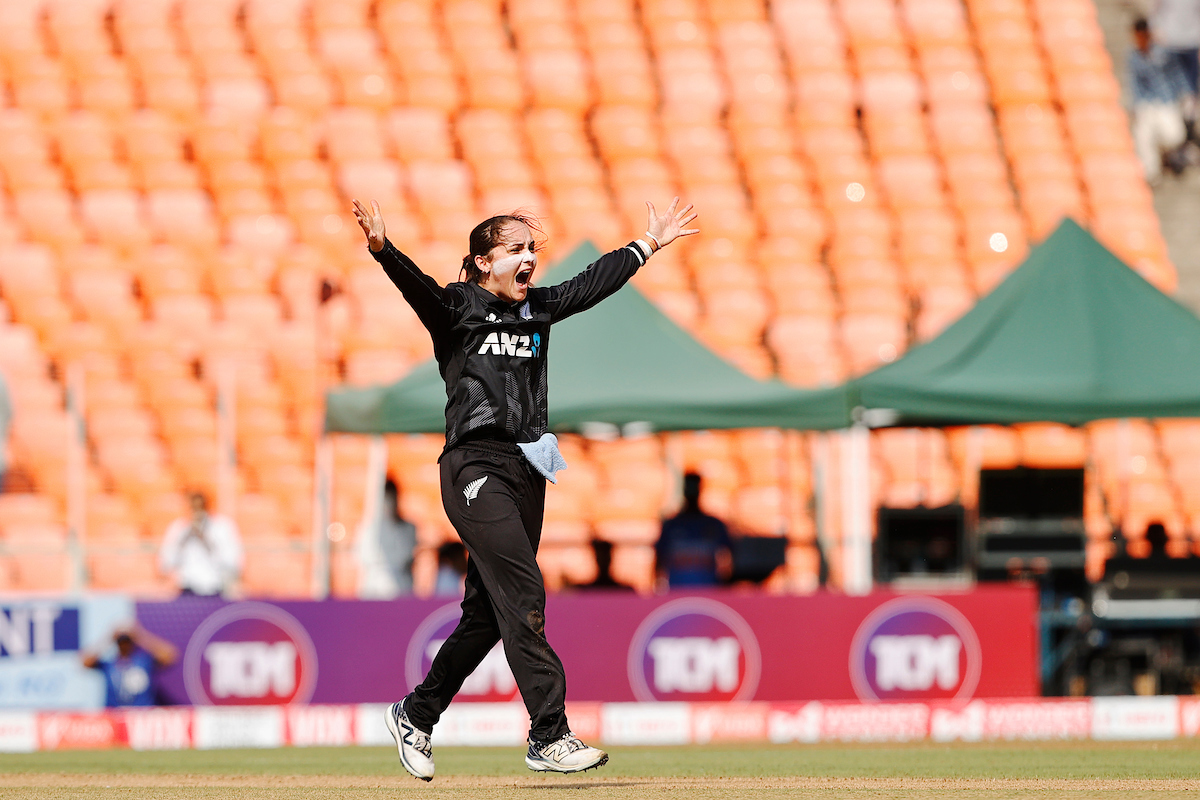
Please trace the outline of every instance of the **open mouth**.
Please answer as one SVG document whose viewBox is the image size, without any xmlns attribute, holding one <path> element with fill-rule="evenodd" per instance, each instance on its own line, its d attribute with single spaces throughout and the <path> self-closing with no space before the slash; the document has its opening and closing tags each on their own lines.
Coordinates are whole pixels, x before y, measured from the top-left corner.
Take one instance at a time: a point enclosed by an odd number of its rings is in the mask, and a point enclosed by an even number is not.
<svg viewBox="0 0 1200 800">
<path fill-rule="evenodd" d="M 515 278 L 517 284 L 524 286 L 528 285 L 531 279 L 533 272 L 532 268 L 518 272 Z"/>
</svg>

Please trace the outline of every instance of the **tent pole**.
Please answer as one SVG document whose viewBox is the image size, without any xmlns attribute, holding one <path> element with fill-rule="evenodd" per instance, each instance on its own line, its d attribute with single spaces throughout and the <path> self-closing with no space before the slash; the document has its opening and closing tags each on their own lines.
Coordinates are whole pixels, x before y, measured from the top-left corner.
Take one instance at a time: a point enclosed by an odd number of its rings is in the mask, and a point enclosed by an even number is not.
<svg viewBox="0 0 1200 800">
<path fill-rule="evenodd" d="M 815 536 L 821 559 L 825 567 L 825 581 L 821 581 L 821 563 L 818 564 L 818 586 L 825 586 L 828 582 L 828 574 L 829 560 L 833 552 L 831 545 L 830 526 L 827 518 L 828 510 L 827 478 L 828 464 L 829 435 L 823 432 L 815 432 L 811 434 L 813 510 L 813 518 L 815 529 Z"/>
<path fill-rule="evenodd" d="M 872 558 L 870 520 L 871 509 L 869 456 L 870 430 L 865 424 L 858 422 L 841 432 L 843 444 L 843 590 L 850 595 L 866 595 L 872 590 Z"/>
<path fill-rule="evenodd" d="M 66 474 L 66 497 L 68 532 L 67 549 L 69 560 L 69 588 L 71 593 L 77 595 L 87 588 L 87 536 L 86 532 L 87 470 L 86 433 L 84 390 L 85 386 L 85 374 L 81 364 L 74 362 L 67 367 L 67 389 L 66 400 L 68 423 Z"/>
<path fill-rule="evenodd" d="M 312 548 L 312 591 L 313 599 L 321 600 L 328 597 L 330 584 L 329 543 L 329 531 L 331 512 L 332 490 L 332 438 L 323 432 L 317 440 L 314 462 L 314 485 Z"/>
<path fill-rule="evenodd" d="M 1128 533 L 1124 527 L 1129 506 L 1130 486 L 1130 470 L 1132 459 L 1132 429 L 1130 419 L 1126 417 L 1118 420 L 1115 441 L 1117 472 L 1119 491 L 1118 521 L 1116 527 L 1124 534 Z"/>
<path fill-rule="evenodd" d="M 979 505 L 980 479 L 984 456 L 984 429 L 979 426 L 971 426 L 967 431 L 963 470 L 959 495 L 966 513 L 965 550 L 963 557 L 963 570 L 969 573 L 977 565 L 978 551 Z"/>
<path fill-rule="evenodd" d="M 236 373 L 234 364 L 226 361 L 219 364 L 217 395 L 217 447 L 218 453 L 216 483 L 217 493 L 216 506 L 220 514 L 233 519 L 236 512 L 237 486 L 236 407 Z M 254 535 L 254 531 L 244 532 L 243 536 Z"/>
<path fill-rule="evenodd" d="M 370 436 L 367 463 L 365 469 L 364 503 L 363 514 L 353 541 L 353 551 L 361 556 L 358 560 L 358 574 L 356 592 L 357 597 L 369 597 L 390 598 L 396 594 L 396 586 L 383 560 L 380 530 L 385 514 L 394 513 L 394 509 L 383 508 L 384 484 L 387 478 L 388 449 L 385 438 L 379 434 Z"/>
</svg>

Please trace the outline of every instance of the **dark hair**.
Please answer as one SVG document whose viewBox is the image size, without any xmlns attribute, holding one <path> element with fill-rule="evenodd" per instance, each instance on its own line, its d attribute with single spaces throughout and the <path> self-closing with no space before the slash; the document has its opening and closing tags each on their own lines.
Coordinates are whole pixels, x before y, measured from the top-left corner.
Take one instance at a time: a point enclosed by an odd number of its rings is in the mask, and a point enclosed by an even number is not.
<svg viewBox="0 0 1200 800">
<path fill-rule="evenodd" d="M 1133 31 L 1140 33 L 1144 33 L 1149 32 L 1149 26 L 1148 22 L 1145 18 L 1139 17 L 1133 22 Z"/>
<path fill-rule="evenodd" d="M 540 249 L 544 239 L 544 231 L 537 217 L 521 208 L 508 214 L 494 216 L 478 224 L 471 232 L 469 238 L 469 254 L 463 258 L 461 271 L 465 272 L 465 282 L 478 283 L 482 280 L 484 273 L 474 264 L 477 256 L 487 257 L 493 248 L 499 244 L 503 229 L 508 225 L 515 222 L 528 226 L 535 234 L 536 247 Z"/>
</svg>

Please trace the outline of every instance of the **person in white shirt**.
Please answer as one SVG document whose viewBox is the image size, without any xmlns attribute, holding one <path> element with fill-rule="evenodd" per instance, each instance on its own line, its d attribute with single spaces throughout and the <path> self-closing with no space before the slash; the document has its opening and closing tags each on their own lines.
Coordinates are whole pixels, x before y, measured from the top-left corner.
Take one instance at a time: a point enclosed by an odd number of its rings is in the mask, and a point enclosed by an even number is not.
<svg viewBox="0 0 1200 800">
<path fill-rule="evenodd" d="M 225 516 L 209 514 L 207 497 L 203 493 L 195 492 L 189 496 L 191 515 L 175 520 L 167 529 L 159 554 L 160 569 L 175 578 L 182 595 L 214 596 L 223 594 L 232 588 L 241 572 L 243 563 L 243 553 L 239 534 L 233 521 Z"/>
<path fill-rule="evenodd" d="M 1149 22 L 1155 43 L 1160 46 L 1168 57 L 1176 62 L 1186 78 L 1192 95 L 1200 94 L 1200 0 L 1152 0 Z"/>
</svg>

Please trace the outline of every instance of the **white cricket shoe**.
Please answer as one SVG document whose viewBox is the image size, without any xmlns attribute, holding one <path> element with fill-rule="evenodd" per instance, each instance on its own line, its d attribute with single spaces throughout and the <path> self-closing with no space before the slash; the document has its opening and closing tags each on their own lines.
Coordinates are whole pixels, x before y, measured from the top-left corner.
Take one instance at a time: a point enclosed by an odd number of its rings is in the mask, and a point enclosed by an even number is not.
<svg viewBox="0 0 1200 800">
<path fill-rule="evenodd" d="M 536 771 L 550 771 L 564 773 L 575 773 L 602 766 L 608 762 L 608 754 L 602 750 L 585 745 L 578 737 L 569 732 L 559 739 L 549 742 L 541 743 L 530 739 L 525 762 L 530 769 Z"/>
<path fill-rule="evenodd" d="M 432 781 L 435 770 L 429 734 L 419 730 L 411 723 L 404 709 L 404 700 L 392 704 L 385 714 L 387 727 L 397 744 L 400 760 L 405 769 L 414 777 L 427 781 Z"/>
</svg>

